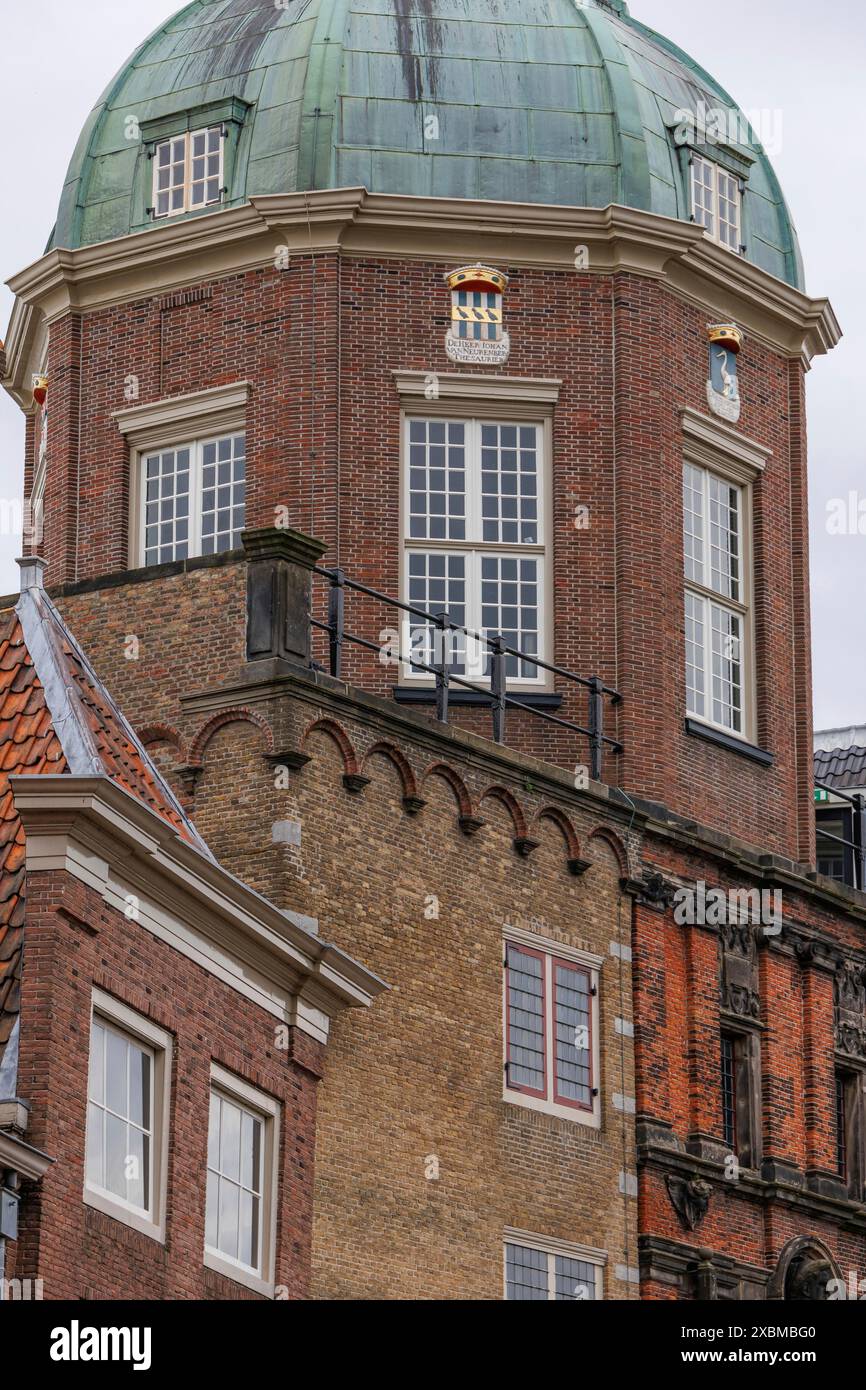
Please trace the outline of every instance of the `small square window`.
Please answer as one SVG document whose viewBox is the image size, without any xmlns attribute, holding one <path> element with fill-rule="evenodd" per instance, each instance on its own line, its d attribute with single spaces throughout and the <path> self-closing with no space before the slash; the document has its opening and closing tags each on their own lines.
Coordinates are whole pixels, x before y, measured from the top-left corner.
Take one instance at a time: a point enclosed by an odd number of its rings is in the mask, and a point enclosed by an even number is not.
<svg viewBox="0 0 866 1390">
<path fill-rule="evenodd" d="M 739 255 L 741 248 L 741 211 L 742 197 L 740 179 L 705 158 L 694 155 L 691 164 L 691 182 L 692 212 L 694 219 L 714 241 Z"/>
<path fill-rule="evenodd" d="M 218 126 L 185 134 L 157 145 L 154 153 L 153 216 L 158 219 L 212 205 L 221 202 L 224 177 L 224 131 Z"/>
</svg>

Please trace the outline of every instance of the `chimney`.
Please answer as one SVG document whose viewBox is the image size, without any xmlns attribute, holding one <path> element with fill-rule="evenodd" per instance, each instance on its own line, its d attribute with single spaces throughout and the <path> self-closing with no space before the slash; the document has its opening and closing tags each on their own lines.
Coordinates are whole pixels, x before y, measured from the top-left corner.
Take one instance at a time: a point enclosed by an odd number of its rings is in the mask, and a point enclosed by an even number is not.
<svg viewBox="0 0 866 1390">
<path fill-rule="evenodd" d="M 20 558 L 16 562 L 20 568 L 21 574 L 21 593 L 31 590 L 44 591 L 44 572 L 47 566 L 47 561 L 41 556 L 34 555 Z"/>
<path fill-rule="evenodd" d="M 259 680 L 268 680 L 283 673 L 288 668 L 309 668 L 311 659 L 311 606 L 312 572 L 327 548 L 325 544 L 298 531 L 277 528 L 244 531 L 242 541 L 247 557 L 247 661 L 251 667 L 248 674 Z"/>
</svg>

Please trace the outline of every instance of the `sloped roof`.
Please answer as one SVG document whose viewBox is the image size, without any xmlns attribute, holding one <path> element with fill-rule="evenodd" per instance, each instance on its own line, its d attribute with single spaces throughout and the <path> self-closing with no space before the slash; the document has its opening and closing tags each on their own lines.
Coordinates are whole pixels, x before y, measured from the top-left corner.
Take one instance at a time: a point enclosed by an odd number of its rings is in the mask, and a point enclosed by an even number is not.
<svg viewBox="0 0 866 1390">
<path fill-rule="evenodd" d="M 225 205 L 238 205 L 257 195 L 360 186 L 377 193 L 597 207 L 621 204 L 689 221 L 691 214 L 687 169 L 673 134 L 686 112 L 723 111 L 730 120 L 727 142 L 747 180 L 744 205 L 745 257 L 795 287 L 804 284 L 796 233 L 769 158 L 743 113 L 715 80 L 675 45 L 631 17 L 624 0 L 281 0 L 193 0 L 142 44 L 105 91 L 86 122 L 66 176 L 52 246 L 73 248 L 105 241 L 151 227 L 152 166 L 146 141 L 176 135 L 186 128 L 186 116 L 200 123 L 236 122 L 226 174 Z M 132 116 L 144 127 L 144 141 L 129 137 Z"/>
<path fill-rule="evenodd" d="M 44 691 L 26 647 L 20 622 L 15 611 L 0 612 L 0 1056 L 4 1050 L 18 1014 L 24 910 L 25 842 L 23 827 L 16 812 L 9 783 L 11 775 L 67 772 L 68 767 L 45 700 Z"/>
<path fill-rule="evenodd" d="M 814 754 L 814 773 L 816 780 L 840 790 L 861 789 L 866 788 L 866 746 L 853 745 L 834 749 L 817 749 Z"/>
<path fill-rule="evenodd" d="M 25 837 L 10 787 L 10 777 L 61 774 L 108 777 L 166 821 L 184 839 L 209 855 L 207 847 L 140 741 L 97 676 L 41 585 L 42 561 L 22 562 L 22 594 L 16 608 L 0 612 L 0 1062 L 18 1017 L 24 930 Z"/>
</svg>

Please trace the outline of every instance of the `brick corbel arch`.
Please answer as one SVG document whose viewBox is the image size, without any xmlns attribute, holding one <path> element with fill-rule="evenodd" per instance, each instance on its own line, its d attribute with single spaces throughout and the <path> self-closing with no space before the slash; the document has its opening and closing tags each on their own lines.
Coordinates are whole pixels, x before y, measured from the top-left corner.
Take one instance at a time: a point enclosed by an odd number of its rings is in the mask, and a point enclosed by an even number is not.
<svg viewBox="0 0 866 1390">
<path fill-rule="evenodd" d="M 497 801 L 507 809 L 511 817 L 515 833 L 513 842 L 515 850 L 523 857 L 528 857 L 538 846 L 538 841 L 530 837 L 527 828 L 526 818 L 520 805 L 510 790 L 503 786 L 495 785 L 486 789 L 479 801 L 479 806 L 486 800 Z"/>
<path fill-rule="evenodd" d="M 403 800 L 407 810 L 420 810 L 424 803 L 419 794 L 415 775 L 407 759 L 397 746 L 387 741 L 378 741 L 369 748 L 362 760 L 361 771 L 365 770 L 370 759 L 377 755 L 386 759 L 396 768 L 401 779 Z"/>
<path fill-rule="evenodd" d="M 547 821 L 552 822 L 559 830 L 566 846 L 568 871 L 578 877 L 592 866 L 589 860 L 581 858 L 579 841 L 570 818 L 562 809 L 554 806 L 541 808 L 533 822 L 532 829 L 536 834 L 542 822 Z"/>
<path fill-rule="evenodd" d="M 480 828 L 482 822 L 474 816 L 471 798 L 465 783 L 458 773 L 446 763 L 434 762 L 422 774 L 420 784 L 422 788 L 429 778 L 435 776 L 445 781 L 451 789 L 457 803 L 461 826 L 471 834 L 469 827 L 476 829 Z"/>
<path fill-rule="evenodd" d="M 252 724 L 262 732 L 265 738 L 268 753 L 273 753 L 274 749 L 273 733 L 269 724 L 261 715 L 244 707 L 236 707 L 216 713 L 203 725 L 194 738 L 190 748 L 189 761 L 192 766 L 202 766 L 204 753 L 211 740 L 220 728 L 235 722 L 247 722 Z"/>
<path fill-rule="evenodd" d="M 630 878 L 630 869 L 627 851 L 624 844 L 614 831 L 605 826 L 595 828 L 590 834 L 589 841 L 597 839 L 606 843 L 612 850 L 618 862 L 621 878 Z"/>
<path fill-rule="evenodd" d="M 300 746 L 305 747 L 311 735 L 315 732 L 321 732 L 331 739 L 337 746 L 343 759 L 344 767 L 344 775 L 353 778 L 359 777 L 360 771 L 353 745 L 347 733 L 337 721 L 329 718 L 318 718 L 311 723 L 305 732 Z"/>
<path fill-rule="evenodd" d="M 146 749 L 150 744 L 165 743 L 174 748 L 178 756 L 178 761 L 182 762 L 185 760 L 184 743 L 183 737 L 177 729 L 172 726 L 161 724 L 149 724 L 138 730 L 138 737 Z"/>
</svg>

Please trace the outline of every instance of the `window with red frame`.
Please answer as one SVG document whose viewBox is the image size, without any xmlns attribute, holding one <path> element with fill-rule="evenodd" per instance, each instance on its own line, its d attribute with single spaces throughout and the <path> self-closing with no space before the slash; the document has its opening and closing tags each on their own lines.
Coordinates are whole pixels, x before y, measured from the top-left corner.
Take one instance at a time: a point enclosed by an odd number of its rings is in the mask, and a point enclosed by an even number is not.
<svg viewBox="0 0 866 1390">
<path fill-rule="evenodd" d="M 560 1105 L 591 1112 L 595 1093 L 593 1079 L 593 1000 L 595 990 L 590 969 L 553 953 L 508 941 L 506 945 L 506 1090 Z"/>
</svg>

